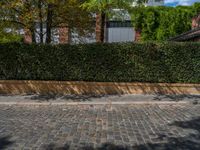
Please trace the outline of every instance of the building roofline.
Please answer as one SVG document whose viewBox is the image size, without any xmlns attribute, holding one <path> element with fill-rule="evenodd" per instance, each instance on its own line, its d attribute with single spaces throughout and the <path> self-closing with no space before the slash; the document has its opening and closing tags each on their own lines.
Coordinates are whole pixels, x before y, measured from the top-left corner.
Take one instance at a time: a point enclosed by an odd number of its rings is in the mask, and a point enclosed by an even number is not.
<svg viewBox="0 0 200 150">
<path fill-rule="evenodd" d="M 184 39 L 183 37 L 187 35 L 188 35 L 188 36 L 189 37 L 193 37 L 195 34 L 196 37 L 198 34 L 200 37 L 200 33 L 194 34 L 193 35 L 193 36 L 188 34 L 198 31 L 200 31 L 200 27 L 199 27 L 197 28 L 196 28 L 181 34 L 171 38 L 169 38 L 169 42 L 170 41 L 181 39 L 183 38 Z"/>
</svg>

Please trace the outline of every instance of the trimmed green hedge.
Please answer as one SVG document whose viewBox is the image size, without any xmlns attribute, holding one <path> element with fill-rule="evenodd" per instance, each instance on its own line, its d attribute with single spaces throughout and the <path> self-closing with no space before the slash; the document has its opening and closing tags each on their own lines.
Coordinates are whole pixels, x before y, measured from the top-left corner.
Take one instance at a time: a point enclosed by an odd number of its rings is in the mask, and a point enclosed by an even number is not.
<svg viewBox="0 0 200 150">
<path fill-rule="evenodd" d="M 0 80 L 39 80 L 82 81 L 122 82 L 138 81 L 141 82 L 161 82 L 200 83 L 200 43 L 139 43 L 135 44 L 131 43 L 95 44 L 79 45 L 29 45 L 17 43 L 10 44 L 0 44 Z"/>
</svg>

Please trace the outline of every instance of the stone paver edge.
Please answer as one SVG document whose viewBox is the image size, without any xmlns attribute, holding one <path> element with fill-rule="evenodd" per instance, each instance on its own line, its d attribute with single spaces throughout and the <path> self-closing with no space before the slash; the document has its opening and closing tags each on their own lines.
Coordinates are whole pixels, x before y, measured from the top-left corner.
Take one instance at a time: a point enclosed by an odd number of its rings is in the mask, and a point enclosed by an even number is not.
<svg viewBox="0 0 200 150">
<path fill-rule="evenodd" d="M 192 102 L 186 101 L 175 102 L 173 101 L 153 101 L 155 102 L 144 101 L 138 102 L 140 101 L 134 102 L 111 102 L 107 101 L 109 102 L 0 102 L 0 105 L 32 105 L 45 106 L 64 105 L 68 106 L 79 105 L 151 105 L 155 104 L 156 105 L 158 104 L 163 105 L 180 104 L 189 104 Z"/>
</svg>

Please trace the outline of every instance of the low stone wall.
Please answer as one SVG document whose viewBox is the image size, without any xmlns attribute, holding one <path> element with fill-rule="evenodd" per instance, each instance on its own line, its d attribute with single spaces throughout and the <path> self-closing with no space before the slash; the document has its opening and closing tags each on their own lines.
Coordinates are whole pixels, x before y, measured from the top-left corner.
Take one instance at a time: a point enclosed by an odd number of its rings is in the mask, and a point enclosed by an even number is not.
<svg viewBox="0 0 200 150">
<path fill-rule="evenodd" d="M 93 94 L 97 95 L 112 94 L 120 94 L 118 95 L 125 94 L 191 94 L 200 94 L 200 84 L 180 84 L 158 83 L 129 83 L 101 82 L 82 82 L 76 81 L 78 82 L 58 81 L 26 81 L 4 80 L 0 80 L 0 94 L 20 95 L 23 94 L 46 94 L 50 93 L 61 94 Z"/>
</svg>

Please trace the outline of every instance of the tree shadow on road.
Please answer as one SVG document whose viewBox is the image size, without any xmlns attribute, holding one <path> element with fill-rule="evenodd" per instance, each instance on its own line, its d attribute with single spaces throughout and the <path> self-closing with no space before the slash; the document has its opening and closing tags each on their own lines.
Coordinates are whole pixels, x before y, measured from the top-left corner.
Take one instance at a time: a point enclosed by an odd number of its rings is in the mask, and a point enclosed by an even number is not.
<svg viewBox="0 0 200 150">
<path fill-rule="evenodd" d="M 94 147 L 89 145 L 81 146 L 77 149 L 82 150 L 129 150 L 129 148 L 127 146 L 117 145 L 110 143 L 106 143 L 102 144 L 100 147 L 94 148 Z M 48 145 L 44 147 L 45 149 L 46 150 L 67 150 L 71 149 L 70 145 L 69 144 L 65 144 L 65 145 L 61 147 L 55 145 L 55 144 L 52 144 Z"/>
<path fill-rule="evenodd" d="M 26 97 L 26 99 L 42 101 L 59 100 L 69 101 L 78 102 L 92 101 L 98 99 L 105 98 L 109 98 L 115 96 L 119 97 L 123 97 L 123 95 L 116 94 L 112 95 L 90 95 L 92 94 L 86 95 L 75 95 L 77 94 L 69 95 L 62 95 L 53 93 L 51 94 L 44 94 L 30 95 Z M 182 101 L 188 101 L 194 104 L 196 104 L 200 103 L 200 95 L 178 95 L 172 94 L 174 95 L 168 95 L 158 94 L 154 96 L 153 97 L 151 100 L 156 101 L 173 101 L 177 102 Z M 142 98 L 138 98 L 138 100 L 142 100 Z M 132 100 L 131 96 L 130 99 L 131 100 Z M 135 99 L 134 96 L 133 99 Z M 148 98 L 148 95 L 147 96 Z"/>
<path fill-rule="evenodd" d="M 10 141 L 10 137 L 8 136 L 4 136 L 6 137 L 0 137 L 0 149 L 2 149 L 0 150 L 5 149 L 14 143 L 13 141 Z"/>
<path fill-rule="evenodd" d="M 172 126 L 179 127 L 185 130 L 188 130 L 188 135 L 177 137 L 171 137 L 166 134 L 166 135 L 158 135 L 158 140 L 162 142 L 154 143 L 147 143 L 148 148 L 152 150 L 200 150 L 200 117 L 187 121 L 177 121 L 169 125 Z M 140 145 L 135 148 L 138 148 L 142 147 L 145 145 Z M 163 142 L 163 137 L 165 136 L 166 140 L 164 141 Z M 191 130 L 193 131 L 191 134 Z"/>
<path fill-rule="evenodd" d="M 167 95 L 157 94 L 158 95 L 154 96 L 153 100 L 162 101 L 168 100 L 169 101 L 178 101 L 176 102 L 185 100 L 187 101 L 198 102 L 196 103 L 200 102 L 200 95 L 182 95 L 184 94 L 178 95 L 174 95 L 176 94 L 171 95 Z"/>
<path fill-rule="evenodd" d="M 104 98 L 111 96 L 113 95 L 67 95 L 51 94 L 40 94 L 36 95 L 30 95 L 25 98 L 28 99 L 42 101 L 58 100 L 70 101 L 81 102 L 88 101 L 92 101 L 93 99 Z"/>
<path fill-rule="evenodd" d="M 155 142 L 132 146 L 127 145 L 127 146 L 120 145 L 116 145 L 112 143 L 105 143 L 100 146 L 101 147 L 94 148 L 93 146 L 85 145 L 77 149 L 84 150 L 200 150 L 200 117 L 187 121 L 177 121 L 173 123 L 168 125 L 169 126 L 177 128 L 181 128 L 186 131 L 188 135 L 176 137 L 178 136 L 170 136 L 168 132 L 167 131 L 163 134 L 157 134 L 157 142 Z M 67 150 L 71 149 L 71 145 L 69 144 L 64 144 L 66 145 L 62 147 L 57 146 L 53 144 L 50 144 L 45 147 L 46 150 Z"/>
</svg>

